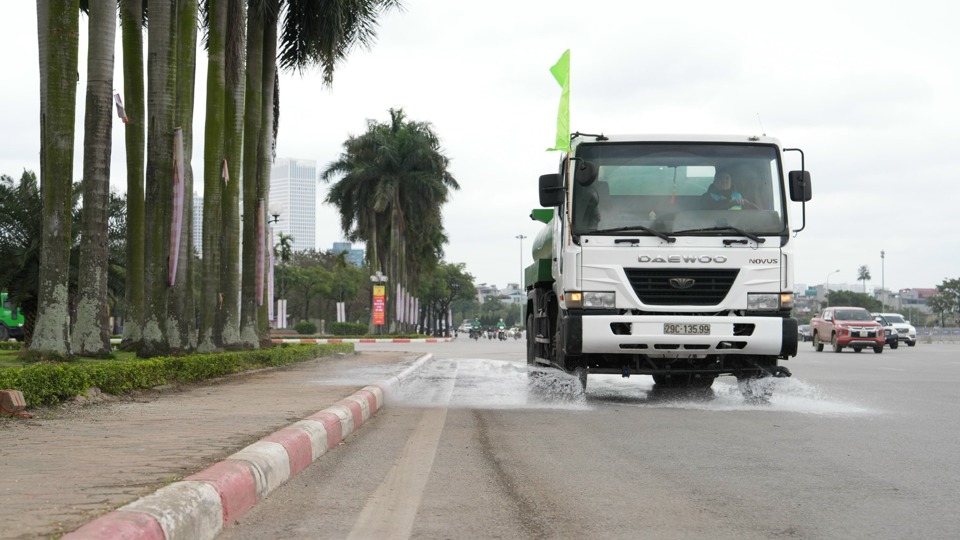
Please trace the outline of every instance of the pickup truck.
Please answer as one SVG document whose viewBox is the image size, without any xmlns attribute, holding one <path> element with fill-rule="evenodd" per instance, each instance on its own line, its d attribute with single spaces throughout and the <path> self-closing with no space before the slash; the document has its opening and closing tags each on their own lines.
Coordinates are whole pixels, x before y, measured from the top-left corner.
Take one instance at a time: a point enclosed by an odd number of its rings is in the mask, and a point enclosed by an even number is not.
<svg viewBox="0 0 960 540">
<path fill-rule="evenodd" d="M 829 342 L 835 352 L 841 352 L 843 348 L 848 347 L 859 353 L 866 347 L 872 347 L 874 352 L 878 354 L 883 352 L 885 341 L 883 328 L 866 309 L 858 307 L 826 307 L 818 316 L 811 319 L 812 344 L 818 352 L 822 352 L 825 342 Z"/>
</svg>

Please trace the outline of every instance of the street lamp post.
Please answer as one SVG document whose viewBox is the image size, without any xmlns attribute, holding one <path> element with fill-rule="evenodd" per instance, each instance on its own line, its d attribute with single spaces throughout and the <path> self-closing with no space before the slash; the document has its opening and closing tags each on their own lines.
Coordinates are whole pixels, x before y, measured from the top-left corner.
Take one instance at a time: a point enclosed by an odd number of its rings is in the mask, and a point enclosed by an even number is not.
<svg viewBox="0 0 960 540">
<path fill-rule="evenodd" d="M 524 276 L 523 273 L 523 239 L 527 238 L 527 236 L 521 234 L 514 237 L 520 240 L 520 279 L 518 287 L 522 291 L 524 286 L 523 281 Z"/>
<path fill-rule="evenodd" d="M 881 258 L 881 293 L 882 311 L 885 312 L 885 297 L 886 293 L 885 288 L 885 271 L 884 267 L 885 255 L 885 251 L 881 250 L 880 254 Z"/>
<path fill-rule="evenodd" d="M 826 278 L 826 291 L 825 295 L 826 303 L 826 307 L 829 307 L 829 294 L 830 290 L 829 287 L 829 282 L 830 276 L 841 271 L 838 269 L 831 272 L 829 273 Z"/>
<path fill-rule="evenodd" d="M 269 245 L 271 250 L 267 259 L 270 263 L 270 278 L 268 294 L 271 296 L 268 298 L 269 306 L 271 313 L 274 304 L 273 291 L 273 276 L 275 272 L 275 262 L 272 255 L 273 251 L 274 227 L 280 220 L 282 209 L 279 205 L 271 204 L 269 212 L 273 219 L 266 219 L 269 229 Z M 276 301 L 276 312 L 272 314 L 275 320 L 273 325 L 277 328 L 286 328 L 286 300 L 279 297 Z M 281 291 L 285 293 L 283 278 L 281 275 Z"/>
</svg>

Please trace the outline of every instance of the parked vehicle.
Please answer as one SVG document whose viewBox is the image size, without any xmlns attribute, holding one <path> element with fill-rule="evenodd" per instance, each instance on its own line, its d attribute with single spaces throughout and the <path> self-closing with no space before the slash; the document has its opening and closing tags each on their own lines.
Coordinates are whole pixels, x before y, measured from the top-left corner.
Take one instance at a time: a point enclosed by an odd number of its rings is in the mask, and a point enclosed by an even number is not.
<svg viewBox="0 0 960 540">
<path fill-rule="evenodd" d="M 25 320 L 18 307 L 8 300 L 8 293 L 4 292 L 0 294 L 0 341 L 5 341 L 11 338 L 15 338 L 22 339 Z"/>
<path fill-rule="evenodd" d="M 819 352 L 823 351 L 824 343 L 830 343 L 835 352 L 841 352 L 843 348 L 848 347 L 859 353 L 865 348 L 870 347 L 878 354 L 883 352 L 886 340 L 883 327 L 872 316 L 866 309 L 858 307 L 828 307 L 811 320 L 812 345 Z"/>
<path fill-rule="evenodd" d="M 876 321 L 886 328 L 891 327 L 895 329 L 898 334 L 898 340 L 905 343 L 911 347 L 915 346 L 917 342 L 917 335 L 915 327 L 908 322 L 901 314 L 893 313 L 872 313 Z"/>
<path fill-rule="evenodd" d="M 812 338 L 810 330 L 810 325 L 800 325 L 798 328 L 798 339 L 802 342 L 806 342 L 811 340 Z"/>
</svg>

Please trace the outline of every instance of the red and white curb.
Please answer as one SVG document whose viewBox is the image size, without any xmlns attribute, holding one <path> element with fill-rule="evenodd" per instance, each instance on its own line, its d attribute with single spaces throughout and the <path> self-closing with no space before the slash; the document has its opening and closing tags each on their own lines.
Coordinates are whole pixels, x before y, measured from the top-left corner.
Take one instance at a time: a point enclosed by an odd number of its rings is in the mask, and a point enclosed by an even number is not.
<svg viewBox="0 0 960 540">
<path fill-rule="evenodd" d="M 401 373 L 386 380 L 365 387 L 337 403 L 256 442 L 212 466 L 100 517 L 65 535 L 61 539 L 78 540 L 134 539 L 153 540 L 203 540 L 216 538 L 226 524 L 236 520 L 258 502 L 345 439 L 382 408 L 390 394 L 419 376 L 419 371 L 433 356 L 429 353 L 419 358 Z"/>
</svg>

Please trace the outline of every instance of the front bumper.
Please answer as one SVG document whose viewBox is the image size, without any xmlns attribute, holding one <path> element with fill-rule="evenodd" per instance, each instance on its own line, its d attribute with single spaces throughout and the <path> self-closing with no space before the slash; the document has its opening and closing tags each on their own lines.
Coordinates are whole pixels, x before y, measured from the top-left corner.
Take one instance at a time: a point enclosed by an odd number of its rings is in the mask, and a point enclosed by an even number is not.
<svg viewBox="0 0 960 540">
<path fill-rule="evenodd" d="M 587 354 L 640 354 L 669 357 L 688 357 L 696 355 L 719 354 L 755 355 L 788 357 L 797 355 L 797 319 L 774 317 L 689 316 L 667 315 L 629 315 L 595 314 L 585 312 L 570 315 L 564 320 L 566 330 L 574 349 L 579 345 L 580 352 Z M 666 334 L 665 324 L 710 324 L 710 334 L 685 335 Z"/>
</svg>

